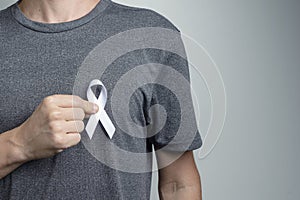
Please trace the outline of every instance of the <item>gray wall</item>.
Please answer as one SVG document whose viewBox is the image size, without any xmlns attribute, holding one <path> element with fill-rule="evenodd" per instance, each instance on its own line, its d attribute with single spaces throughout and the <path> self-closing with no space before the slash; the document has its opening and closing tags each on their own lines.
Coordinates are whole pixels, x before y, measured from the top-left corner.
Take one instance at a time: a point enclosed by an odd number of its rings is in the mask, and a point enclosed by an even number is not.
<svg viewBox="0 0 300 200">
<path fill-rule="evenodd" d="M 280 200 L 284 199 L 289 200 L 299 199 L 300 193 L 300 161 L 299 157 L 300 147 L 300 115 L 300 96 L 299 92 L 300 80 L 300 1 L 294 0 L 230 0 L 226 1 L 216 0 L 162 0 L 118 0 L 118 2 L 139 6 L 151 8 L 163 14 L 177 25 L 183 33 L 190 36 L 205 47 L 219 67 L 225 84 L 227 95 L 227 116 L 224 128 L 219 141 L 209 156 L 201 160 L 197 158 L 197 164 L 202 176 L 203 191 L 204 199 L 209 200 L 229 199 L 234 200 Z M 11 0 L 2 0 L 0 4 L 1 9 L 12 3 Z M 152 199 L 158 199 L 157 194 L 154 189 Z M 152 184 L 156 186 L 157 176 Z"/>
</svg>

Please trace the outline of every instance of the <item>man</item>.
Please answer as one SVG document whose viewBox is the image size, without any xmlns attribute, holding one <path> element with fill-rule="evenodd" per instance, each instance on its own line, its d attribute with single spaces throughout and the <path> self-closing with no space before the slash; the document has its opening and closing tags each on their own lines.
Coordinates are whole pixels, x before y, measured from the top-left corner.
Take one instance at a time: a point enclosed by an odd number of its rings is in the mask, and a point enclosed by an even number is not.
<svg viewBox="0 0 300 200">
<path fill-rule="evenodd" d="M 159 27 L 177 31 L 175 27 L 166 19 L 150 10 L 128 7 L 106 0 L 23 0 L 0 12 L 0 78 L 1 82 L 0 117 L 0 199 L 150 199 L 151 172 L 139 173 L 130 173 L 119 170 L 106 165 L 95 158 L 81 141 L 82 137 L 86 137 L 85 126 L 85 119 L 94 114 L 100 109 L 97 105 L 87 101 L 82 97 L 72 95 L 72 86 L 78 69 L 88 54 L 100 43 L 111 36 L 131 29 L 147 27 Z M 200 177 L 195 164 L 192 151 L 202 145 L 198 131 L 186 148 L 176 147 L 157 155 L 158 159 L 158 166 L 165 166 L 159 169 L 159 194 L 161 199 L 201 199 Z M 117 128 L 112 142 L 129 151 L 144 152 L 152 152 L 152 145 L 157 150 L 167 145 L 173 137 L 173 132 L 167 128 L 173 124 L 178 125 L 176 115 L 180 120 L 180 115 L 176 110 L 176 101 L 169 102 L 171 93 L 166 96 L 168 90 L 158 85 L 152 85 L 148 87 L 152 89 L 149 102 L 144 108 L 138 109 L 146 103 L 137 99 L 133 104 L 137 123 L 149 124 L 151 120 L 147 113 L 150 106 L 157 103 L 166 101 L 165 106 L 170 113 L 175 112 L 174 118 L 168 118 L 167 127 L 157 135 L 144 139 L 134 138 Z M 188 71 L 186 63 L 176 56 L 162 50 L 148 49 L 131 52 L 110 65 L 110 69 L 118 68 L 110 73 L 120 73 L 126 65 L 131 66 L 151 62 L 162 63 L 177 68 L 188 80 Z M 99 78 L 107 85 L 115 84 L 108 73 Z M 171 158 L 174 154 L 182 156 L 167 166 L 163 164 L 165 158 Z M 95 132 L 102 132 L 103 127 L 98 126 Z M 147 93 L 136 96 L 148 98 Z M 107 157 L 114 157 L 113 153 L 108 152 Z M 136 117 L 142 114 L 147 117 Z M 107 109 L 111 118 L 111 110 Z"/>
</svg>

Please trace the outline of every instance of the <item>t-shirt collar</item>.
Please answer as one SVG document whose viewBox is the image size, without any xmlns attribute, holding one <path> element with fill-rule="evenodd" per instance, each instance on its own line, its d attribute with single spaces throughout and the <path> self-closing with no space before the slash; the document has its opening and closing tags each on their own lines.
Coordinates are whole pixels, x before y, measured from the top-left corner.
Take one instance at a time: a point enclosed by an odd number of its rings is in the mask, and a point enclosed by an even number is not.
<svg viewBox="0 0 300 200">
<path fill-rule="evenodd" d="M 46 32 L 50 33 L 61 32 L 73 29 L 83 25 L 89 22 L 102 13 L 107 7 L 111 1 L 109 0 L 100 0 L 100 1 L 95 7 L 95 8 L 86 15 L 78 19 L 72 21 L 59 23 L 44 23 L 33 21 L 27 18 L 20 9 L 18 5 L 18 2 L 11 6 L 11 12 L 13 16 L 17 21 L 17 22 L 26 27 L 33 30 L 41 32 Z"/>
</svg>

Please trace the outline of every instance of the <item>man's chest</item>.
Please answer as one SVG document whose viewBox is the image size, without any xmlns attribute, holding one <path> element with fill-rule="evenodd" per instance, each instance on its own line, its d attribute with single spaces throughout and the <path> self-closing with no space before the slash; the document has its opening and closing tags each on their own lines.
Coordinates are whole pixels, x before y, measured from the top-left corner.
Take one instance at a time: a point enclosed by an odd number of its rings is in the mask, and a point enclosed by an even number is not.
<svg viewBox="0 0 300 200">
<path fill-rule="evenodd" d="M 27 119 L 42 100 L 47 96 L 55 94 L 72 94 L 72 87 L 77 71 L 77 70 L 85 55 L 84 51 L 74 53 L 71 45 L 68 49 L 59 43 L 54 44 L 55 42 L 49 41 L 33 43 L 26 43 L 22 42 L 9 47 L 9 40 L 6 44 L 2 44 L 0 55 L 0 96 L 0 132 L 6 131 L 15 127 Z"/>
</svg>

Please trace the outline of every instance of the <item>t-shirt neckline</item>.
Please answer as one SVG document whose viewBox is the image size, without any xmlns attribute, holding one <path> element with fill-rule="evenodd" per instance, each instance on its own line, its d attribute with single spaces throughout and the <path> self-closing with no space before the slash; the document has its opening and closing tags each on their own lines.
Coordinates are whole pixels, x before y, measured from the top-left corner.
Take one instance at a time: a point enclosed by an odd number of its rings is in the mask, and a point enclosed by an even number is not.
<svg viewBox="0 0 300 200">
<path fill-rule="evenodd" d="M 52 33 L 62 32 L 70 30 L 76 28 L 85 24 L 89 22 L 99 15 L 106 9 L 110 2 L 110 0 L 100 0 L 100 1 L 89 13 L 82 17 L 78 19 L 71 21 L 67 22 L 55 23 L 45 23 L 33 21 L 26 17 L 20 9 L 18 5 L 18 2 L 12 5 L 11 8 L 11 12 L 16 21 L 22 25 L 30 29 L 41 32 Z"/>
</svg>

